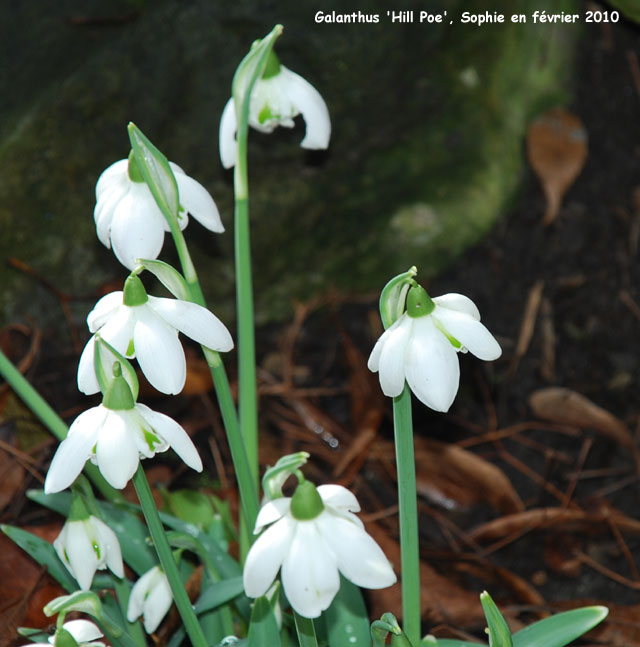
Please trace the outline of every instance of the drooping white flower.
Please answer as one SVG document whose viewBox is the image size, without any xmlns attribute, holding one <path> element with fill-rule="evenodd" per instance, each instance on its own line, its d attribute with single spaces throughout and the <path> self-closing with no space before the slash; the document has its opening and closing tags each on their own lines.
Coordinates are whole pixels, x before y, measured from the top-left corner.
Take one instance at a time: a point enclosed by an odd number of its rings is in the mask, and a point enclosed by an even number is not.
<svg viewBox="0 0 640 647">
<path fill-rule="evenodd" d="M 138 258 L 155 259 L 161 250 L 165 232 L 169 230 L 169 225 L 156 203 L 151 192 L 130 158 L 115 162 L 102 173 L 96 185 L 96 204 L 94 215 L 98 238 L 108 248 L 112 248 L 119 261 L 129 269 L 134 269 Z M 177 183 L 181 208 L 178 214 L 178 223 L 182 230 L 188 225 L 187 212 L 197 219 L 207 229 L 219 233 L 224 231 L 218 210 L 211 196 L 203 186 L 189 176 L 177 165 L 169 162 Z"/>
<path fill-rule="evenodd" d="M 331 125 L 328 109 L 324 100 L 317 90 L 302 77 L 280 64 L 272 51 L 263 77 L 256 82 L 252 91 L 249 110 L 249 125 L 263 133 L 270 133 L 278 126 L 293 128 L 296 115 L 302 114 L 306 127 L 306 134 L 300 145 L 304 148 L 315 150 L 328 148 L 331 131 Z M 237 128 L 237 120 L 235 102 L 233 96 L 227 103 L 222 114 L 219 131 L 219 147 L 221 160 L 224 167 L 229 168 L 235 165 L 237 154 L 235 136 Z"/>
<path fill-rule="evenodd" d="M 142 614 L 145 630 L 149 635 L 155 631 L 171 606 L 173 599 L 168 580 L 166 576 L 159 566 L 155 566 L 139 578 L 133 587 L 129 600 L 127 614 L 128 621 L 133 622 Z"/>
<path fill-rule="evenodd" d="M 77 619 L 66 622 L 62 625 L 62 629 L 70 634 L 78 644 L 78 647 L 106 647 L 105 643 L 96 639 L 103 637 L 103 635 L 99 628 L 92 622 L 84 619 Z M 47 647 L 56 646 L 56 634 L 48 638 L 48 643 L 30 643 L 28 647 Z"/>
<path fill-rule="evenodd" d="M 140 403 L 132 404 L 132 408 L 112 409 L 103 403 L 80 414 L 71 425 L 67 437 L 63 440 L 54 456 L 45 481 L 45 493 L 58 492 L 70 486 L 80 473 L 88 459 L 97 465 L 104 478 L 115 488 L 123 489 L 138 467 L 140 458 L 149 458 L 171 447 L 188 466 L 197 471 L 202 471 L 202 463 L 196 448 L 185 430 L 170 417 L 154 411 Z"/>
<path fill-rule="evenodd" d="M 152 386 L 163 393 L 176 394 L 182 390 L 186 379 L 186 363 L 184 351 L 178 337 L 179 331 L 201 344 L 215 351 L 230 351 L 233 347 L 233 341 L 229 332 L 222 322 L 207 309 L 197 304 L 177 299 L 148 296 L 138 276 L 130 276 L 125 283 L 124 291 L 116 291 L 101 298 L 88 316 L 87 321 L 90 331 L 94 333 L 99 332 L 101 337 L 123 355 L 129 358 L 136 357 L 144 374 Z M 99 391 L 94 364 L 95 335 L 87 344 L 81 356 L 78 369 L 78 387 L 84 394 L 92 394 Z"/>
<path fill-rule="evenodd" d="M 82 505 L 84 512 L 85 519 L 74 519 L 72 514 L 53 543 L 57 554 L 83 590 L 89 590 L 96 570 L 109 568 L 117 577 L 124 578 L 124 571 L 120 546 L 114 531 L 98 518 L 88 514 Z"/>
<path fill-rule="evenodd" d="M 259 512 L 254 533 L 268 526 L 250 548 L 244 567 L 243 580 L 246 594 L 250 597 L 265 595 L 281 568 L 283 588 L 289 602 L 296 612 L 308 618 L 315 618 L 328 608 L 339 589 L 340 584 L 339 573 L 358 586 L 375 589 L 391 586 L 397 578 L 378 544 L 367 534 L 361 521 L 353 512 L 359 512 L 360 508 L 355 496 L 341 485 L 322 485 L 316 489 L 309 481 L 303 481 L 298 487 L 292 498 L 284 497 L 267 502 Z"/>
<path fill-rule="evenodd" d="M 501 356 L 501 349 L 497 341 L 480 321 L 480 314 L 474 303 L 468 297 L 453 293 L 430 299 L 420 286 L 410 289 L 407 301 L 407 311 L 394 322 L 377 341 L 368 360 L 368 366 L 371 371 L 378 372 L 382 391 L 389 397 L 399 396 L 402 392 L 406 381 L 417 398 L 432 409 L 445 412 L 451 405 L 459 387 L 459 365 L 457 353 L 469 351 L 481 360 L 494 360 Z"/>
</svg>

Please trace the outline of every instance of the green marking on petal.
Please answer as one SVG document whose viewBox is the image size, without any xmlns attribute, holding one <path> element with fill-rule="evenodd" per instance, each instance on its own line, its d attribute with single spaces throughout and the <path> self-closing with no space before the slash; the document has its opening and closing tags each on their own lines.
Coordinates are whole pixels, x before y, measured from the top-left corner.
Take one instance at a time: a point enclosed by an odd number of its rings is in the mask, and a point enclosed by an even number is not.
<svg viewBox="0 0 640 647">
<path fill-rule="evenodd" d="M 433 320 L 435 324 L 438 329 L 448 340 L 455 349 L 459 350 L 463 348 L 463 344 L 449 333 L 435 317 Z"/>
<path fill-rule="evenodd" d="M 94 551 L 99 561 L 101 558 L 101 552 L 99 544 L 94 540 L 93 539 L 92 546 Z"/>
<path fill-rule="evenodd" d="M 258 115 L 258 123 L 263 124 L 273 118 L 273 115 L 268 104 L 266 102 L 261 110 Z"/>
<path fill-rule="evenodd" d="M 144 439 L 148 446 L 151 451 L 155 451 L 155 447 L 162 444 L 162 440 L 151 430 L 147 429 L 143 429 Z"/>
</svg>

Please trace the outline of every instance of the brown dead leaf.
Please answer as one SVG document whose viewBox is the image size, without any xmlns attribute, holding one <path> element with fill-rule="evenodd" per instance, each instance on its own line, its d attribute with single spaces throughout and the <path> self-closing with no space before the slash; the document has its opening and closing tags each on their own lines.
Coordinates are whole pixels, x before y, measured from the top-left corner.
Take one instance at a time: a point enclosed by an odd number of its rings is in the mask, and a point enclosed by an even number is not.
<svg viewBox="0 0 640 647">
<path fill-rule="evenodd" d="M 13 499 L 18 493 L 22 492 L 23 485 L 25 477 L 25 469 L 20 463 L 16 461 L 15 457 L 0 447 L 0 511 L 4 509 Z"/>
<path fill-rule="evenodd" d="M 419 494 L 432 500 L 437 499 L 453 502 L 460 506 L 469 506 L 485 502 L 502 514 L 510 514 L 524 510 L 523 503 L 508 478 L 501 469 L 477 455 L 458 446 L 415 436 L 416 456 L 417 486 Z"/>
<path fill-rule="evenodd" d="M 529 396 L 528 403 L 535 415 L 540 418 L 554 422 L 582 428 L 592 428 L 630 451 L 638 466 L 638 451 L 631 432 L 621 420 L 580 394 L 567 388 L 555 387 L 550 387 L 535 391 Z"/>
<path fill-rule="evenodd" d="M 564 196 L 584 167 L 588 151 L 586 130 L 580 119 L 575 115 L 561 108 L 554 108 L 543 114 L 530 125 L 527 135 L 527 154 L 529 162 L 541 182 L 546 200 L 546 206 L 543 222 L 544 227 L 552 223 L 557 216 Z"/>
</svg>

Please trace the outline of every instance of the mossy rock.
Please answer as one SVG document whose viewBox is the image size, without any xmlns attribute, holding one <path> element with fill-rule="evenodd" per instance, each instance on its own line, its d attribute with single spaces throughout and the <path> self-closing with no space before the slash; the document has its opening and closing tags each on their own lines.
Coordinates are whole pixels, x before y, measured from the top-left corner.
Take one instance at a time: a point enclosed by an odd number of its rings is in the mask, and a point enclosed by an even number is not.
<svg viewBox="0 0 640 647">
<path fill-rule="evenodd" d="M 461 11 L 484 13 L 486 2 L 454 0 L 432 3 L 431 14 L 445 11 L 454 24 L 391 24 L 384 3 L 355 2 L 348 10 L 381 15 L 379 24 L 315 23 L 315 10 L 298 1 L 278 3 L 278 12 L 268 0 L 238 2 L 227 8 L 206 0 L 177 3 L 169 0 L 141 3 L 64 0 L 52 4 L 29 0 L 0 6 L 5 68 L 9 73 L 0 78 L 0 229 L 0 258 L 17 257 L 68 294 L 92 294 L 105 279 L 118 276 L 117 261 L 97 241 L 92 217 L 95 181 L 104 167 L 128 154 L 127 123 L 133 120 L 166 154 L 209 189 L 219 205 L 228 233 L 210 236 L 194 220 L 185 231 L 213 310 L 228 318 L 233 314 L 232 175 L 221 168 L 217 153 L 217 123 L 229 93 L 233 71 L 252 41 L 280 22 L 286 28 L 276 47 L 282 62 L 314 83 L 328 102 L 334 131 L 329 152 L 312 154 L 298 148 L 304 125 L 267 136 L 251 132 L 249 149 L 252 235 L 258 319 L 265 320 L 284 315 L 293 299 L 305 298 L 331 284 L 343 289 L 368 290 L 380 288 L 389 277 L 416 264 L 423 278 L 439 271 L 484 235 L 493 225 L 516 191 L 523 166 L 522 140 L 528 120 L 543 107 L 565 101 L 573 47 L 579 28 L 574 25 L 511 24 L 509 15 L 545 9 L 558 13 L 575 9 L 576 0 L 495 0 L 491 10 L 506 14 L 505 23 L 478 27 L 458 22 Z M 6 322 L 26 312 L 47 324 L 54 297 L 33 278 L 1 264 L 2 316 Z M 342 11 L 336 0 L 324 4 L 323 12 Z M 83 302 L 77 309 L 84 314 L 92 305 Z M 413 9 L 407 1 L 394 9 Z"/>
</svg>

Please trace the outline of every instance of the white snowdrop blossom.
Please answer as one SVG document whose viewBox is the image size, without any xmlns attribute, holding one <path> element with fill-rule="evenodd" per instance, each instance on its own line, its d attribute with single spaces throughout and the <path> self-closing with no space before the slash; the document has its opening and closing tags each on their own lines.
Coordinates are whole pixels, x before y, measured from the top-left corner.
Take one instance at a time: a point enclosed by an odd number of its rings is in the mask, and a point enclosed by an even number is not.
<svg viewBox="0 0 640 647">
<path fill-rule="evenodd" d="M 249 125 L 262 133 L 271 133 L 278 126 L 293 128 L 295 117 L 301 113 L 306 125 L 306 133 L 300 145 L 304 148 L 315 150 L 328 148 L 331 132 L 331 125 L 328 109 L 324 100 L 317 90 L 302 77 L 280 64 L 272 52 L 265 74 L 255 84 L 252 91 L 249 110 Z M 222 114 L 219 131 L 219 147 L 221 160 L 224 167 L 229 168 L 235 165 L 237 155 L 235 135 L 237 128 L 237 120 L 235 102 L 232 97 L 227 103 Z"/>
<path fill-rule="evenodd" d="M 106 169 L 99 178 L 96 187 L 96 204 L 94 216 L 99 240 L 108 248 L 112 248 L 119 261 L 131 270 L 135 268 L 137 258 L 156 259 L 162 247 L 165 232 L 170 230 L 167 222 L 148 187 L 141 177 L 136 167 L 131 168 L 131 158 L 117 161 Z M 178 214 L 178 223 L 182 230 L 188 225 L 187 212 L 197 219 L 204 227 L 220 234 L 224 229 L 216 204 L 205 188 L 189 176 L 176 164 L 169 162 L 177 183 L 181 208 Z"/>
<path fill-rule="evenodd" d="M 354 513 L 360 510 L 357 500 L 351 492 L 339 485 L 323 485 L 316 488 L 307 480 L 298 486 L 292 498 L 285 497 L 268 501 L 259 511 L 254 533 L 258 533 L 268 526 L 257 539 L 248 553 L 243 572 L 244 590 L 249 597 L 258 597 L 266 594 L 280 569 L 285 594 L 293 609 L 304 617 L 315 618 L 328 608 L 339 589 L 340 584 L 339 573 L 358 586 L 373 589 L 384 588 L 395 583 L 396 577 L 382 550 L 365 530 L 361 521 Z M 310 499 L 312 506 L 305 505 Z"/>
<path fill-rule="evenodd" d="M 171 447 L 188 466 L 197 471 L 202 471 L 202 463 L 196 448 L 185 430 L 170 417 L 154 411 L 145 405 L 138 403 L 127 409 L 113 409 L 101 404 L 80 414 L 71 425 L 67 437 L 63 440 L 54 456 L 45 481 L 45 493 L 58 492 L 70 486 L 80 473 L 89 458 L 97 466 L 104 477 L 114 488 L 123 489 L 137 469 L 140 458 L 151 458 L 158 452 L 162 452 Z"/>
<path fill-rule="evenodd" d="M 124 578 L 124 570 L 120 546 L 117 537 L 111 528 L 95 516 L 92 515 L 83 520 L 70 520 L 65 523 L 60 534 L 54 541 L 53 545 L 58 555 L 69 571 L 78 582 L 82 590 L 89 590 L 96 570 L 109 568 L 117 577 Z"/>
<path fill-rule="evenodd" d="M 410 289 L 407 301 L 407 310 L 380 337 L 374 347 L 368 361 L 370 371 L 379 372 L 380 387 L 386 396 L 395 397 L 402 393 L 406 381 L 418 399 L 433 410 L 445 412 L 450 408 L 459 387 L 459 364 L 457 353 L 469 351 L 481 360 L 494 360 L 501 356 L 501 349 L 497 341 L 480 321 L 480 314 L 474 303 L 465 296 L 453 293 L 430 299 L 420 286 Z"/>
<path fill-rule="evenodd" d="M 100 336 L 120 353 L 128 358 L 136 357 L 143 372 L 150 384 L 159 391 L 168 394 L 178 394 L 184 386 L 186 378 L 186 361 L 184 351 L 178 337 L 179 331 L 206 347 L 216 351 L 230 351 L 233 347 L 233 340 L 226 326 L 207 309 L 197 304 L 177 299 L 148 296 L 138 276 L 130 276 L 125 283 L 125 291 L 116 291 L 101 298 L 88 316 L 87 321 L 91 333 L 99 332 Z M 78 388 L 85 394 L 97 393 L 100 389 L 96 376 L 94 362 L 95 334 L 87 344 L 81 356 L 78 369 Z"/>
<path fill-rule="evenodd" d="M 159 566 L 155 566 L 140 577 L 133 587 L 129 600 L 127 614 L 128 621 L 133 622 L 142 614 L 145 630 L 149 635 L 155 631 L 171 606 L 173 599 L 168 580 L 166 576 Z"/>
<path fill-rule="evenodd" d="M 62 625 L 62 629 L 69 633 L 74 639 L 78 643 L 78 647 L 106 647 L 105 643 L 96 639 L 104 637 L 99 628 L 93 622 L 82 619 L 77 619 L 66 622 Z M 48 638 L 48 643 L 29 643 L 28 647 L 47 647 L 56 646 L 56 634 Z"/>
</svg>

